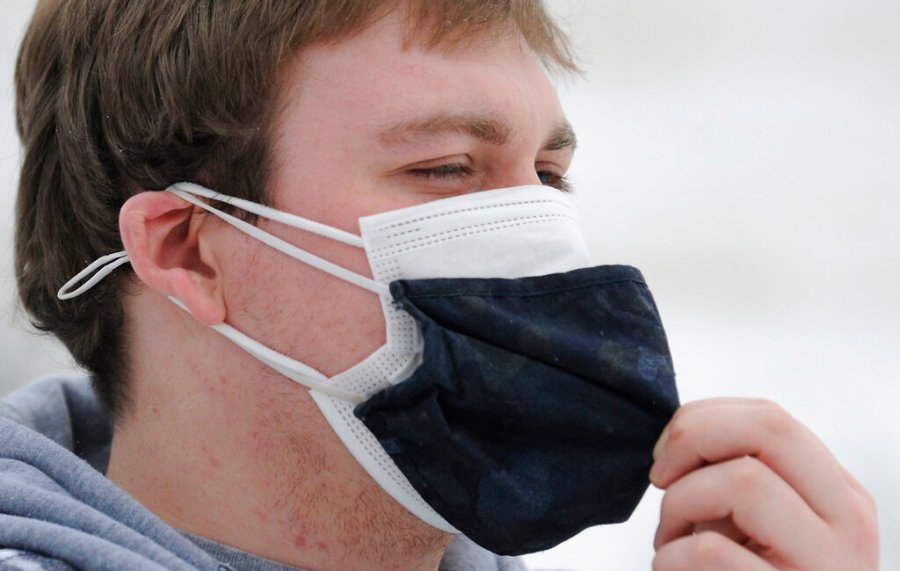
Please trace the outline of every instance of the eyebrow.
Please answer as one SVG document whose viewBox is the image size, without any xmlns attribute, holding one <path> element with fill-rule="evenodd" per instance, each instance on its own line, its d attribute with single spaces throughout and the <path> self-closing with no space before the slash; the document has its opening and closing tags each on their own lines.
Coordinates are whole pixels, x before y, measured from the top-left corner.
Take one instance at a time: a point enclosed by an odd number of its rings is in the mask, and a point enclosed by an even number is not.
<svg viewBox="0 0 900 571">
<path fill-rule="evenodd" d="M 506 122 L 494 118 L 473 114 L 438 113 L 420 119 L 403 122 L 388 128 L 379 135 L 381 143 L 389 147 L 411 145 L 419 138 L 453 134 L 466 134 L 494 145 L 504 145 L 510 141 L 512 129 Z M 570 124 L 564 118 L 554 127 L 543 148 L 545 150 L 559 150 L 576 145 L 576 137 Z"/>
<path fill-rule="evenodd" d="M 565 119 L 561 119 L 554 128 L 546 142 L 543 150 L 552 151 L 561 150 L 566 148 L 570 148 L 574 150 L 577 146 L 577 139 L 573 128 L 569 122 Z"/>
</svg>

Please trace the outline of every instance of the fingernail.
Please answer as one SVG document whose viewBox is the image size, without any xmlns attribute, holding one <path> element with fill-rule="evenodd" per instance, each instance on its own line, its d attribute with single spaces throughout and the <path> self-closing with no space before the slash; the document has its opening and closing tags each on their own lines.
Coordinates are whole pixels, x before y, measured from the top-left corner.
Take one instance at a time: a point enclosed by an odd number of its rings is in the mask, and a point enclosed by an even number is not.
<svg viewBox="0 0 900 571">
<path fill-rule="evenodd" d="M 653 456 L 654 460 L 658 461 L 664 456 L 665 448 L 669 433 L 668 426 L 663 431 L 658 440 L 654 448 L 653 452 Z"/>
<path fill-rule="evenodd" d="M 649 473 L 649 478 L 652 483 L 657 484 L 660 482 L 664 471 L 665 451 L 666 442 L 668 437 L 668 428 L 666 428 L 661 435 L 654 448 L 653 453 L 654 462 Z"/>
</svg>

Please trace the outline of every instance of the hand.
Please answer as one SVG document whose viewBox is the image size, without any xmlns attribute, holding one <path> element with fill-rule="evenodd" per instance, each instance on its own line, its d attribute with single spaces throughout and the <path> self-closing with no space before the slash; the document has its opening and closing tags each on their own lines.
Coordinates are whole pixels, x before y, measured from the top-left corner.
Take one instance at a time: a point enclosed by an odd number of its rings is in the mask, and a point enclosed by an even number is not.
<svg viewBox="0 0 900 571">
<path fill-rule="evenodd" d="M 665 491 L 655 546 L 657 552 L 652 566 L 655 571 L 749 570 L 842 571 L 878 570 L 879 547 L 876 510 L 872 497 L 836 460 L 817 437 L 779 407 L 768 401 L 744 399 L 714 399 L 690 403 L 680 408 L 661 437 L 654 452 L 655 462 L 650 474 L 652 483 Z"/>
</svg>

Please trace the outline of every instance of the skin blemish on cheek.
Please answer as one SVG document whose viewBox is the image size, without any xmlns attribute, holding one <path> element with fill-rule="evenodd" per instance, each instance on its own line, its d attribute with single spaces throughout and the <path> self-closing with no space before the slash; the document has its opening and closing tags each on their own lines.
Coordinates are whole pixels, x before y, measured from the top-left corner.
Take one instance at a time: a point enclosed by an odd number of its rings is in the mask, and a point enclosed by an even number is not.
<svg viewBox="0 0 900 571">
<path fill-rule="evenodd" d="M 321 551 L 328 551 L 328 547 L 326 543 L 322 541 L 318 541 L 316 545 L 316 548 Z"/>
<path fill-rule="evenodd" d="M 293 542 L 296 547 L 305 547 L 306 545 L 306 541 L 305 536 L 301 534 L 296 534 L 293 539 Z"/>
<path fill-rule="evenodd" d="M 209 447 L 202 445 L 201 449 L 203 453 L 206 457 L 209 463 L 212 467 L 217 468 L 221 466 L 221 462 L 219 458 L 215 455 Z"/>
</svg>

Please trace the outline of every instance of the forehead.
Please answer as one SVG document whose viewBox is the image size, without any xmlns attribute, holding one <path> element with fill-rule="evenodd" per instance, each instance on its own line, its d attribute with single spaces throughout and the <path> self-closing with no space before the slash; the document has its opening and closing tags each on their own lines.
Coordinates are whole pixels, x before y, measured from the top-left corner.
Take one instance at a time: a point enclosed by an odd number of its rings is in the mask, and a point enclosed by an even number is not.
<svg viewBox="0 0 900 571">
<path fill-rule="evenodd" d="M 562 116 L 555 91 L 539 61 L 518 33 L 509 29 L 475 37 L 469 42 L 455 42 L 450 46 L 428 46 L 409 34 L 407 20 L 396 14 L 389 14 L 358 34 L 340 42 L 309 47 L 287 70 L 282 82 L 279 127 L 282 132 L 313 125 L 351 128 L 358 134 L 431 113 L 499 115 L 516 130 L 558 124 Z"/>
</svg>

